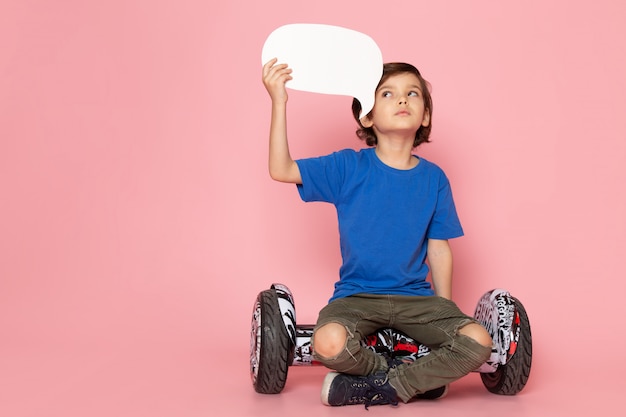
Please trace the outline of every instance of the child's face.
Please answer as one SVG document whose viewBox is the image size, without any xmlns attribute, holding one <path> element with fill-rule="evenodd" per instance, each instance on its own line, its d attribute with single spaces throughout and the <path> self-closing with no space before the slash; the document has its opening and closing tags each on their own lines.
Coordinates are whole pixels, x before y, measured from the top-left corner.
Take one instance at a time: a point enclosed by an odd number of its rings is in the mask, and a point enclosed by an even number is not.
<svg viewBox="0 0 626 417">
<path fill-rule="evenodd" d="M 380 85 L 376 92 L 375 103 L 370 116 L 362 119 L 362 124 L 366 127 L 372 127 L 379 138 L 383 135 L 390 134 L 405 134 L 412 139 L 417 131 L 422 126 L 428 126 L 431 117 L 425 109 L 421 85 L 416 75 L 411 73 L 401 73 L 391 76 Z"/>
</svg>

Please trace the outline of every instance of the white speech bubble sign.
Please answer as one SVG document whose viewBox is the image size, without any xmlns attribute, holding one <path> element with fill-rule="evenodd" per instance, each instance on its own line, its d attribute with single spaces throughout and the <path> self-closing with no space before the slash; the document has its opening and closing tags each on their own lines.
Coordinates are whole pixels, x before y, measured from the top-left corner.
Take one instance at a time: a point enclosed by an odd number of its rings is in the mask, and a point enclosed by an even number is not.
<svg viewBox="0 0 626 417">
<path fill-rule="evenodd" d="M 372 38 L 360 32 L 341 27 L 321 24 L 289 24 L 278 28 L 271 33 L 266 40 L 262 50 L 262 64 L 274 58 L 278 58 L 278 63 L 287 63 L 292 70 L 292 79 L 285 85 L 291 89 L 309 92 L 350 96 L 358 99 L 362 107 L 361 117 L 368 114 L 374 106 L 375 91 L 383 72 L 382 54 L 378 46 Z"/>
</svg>

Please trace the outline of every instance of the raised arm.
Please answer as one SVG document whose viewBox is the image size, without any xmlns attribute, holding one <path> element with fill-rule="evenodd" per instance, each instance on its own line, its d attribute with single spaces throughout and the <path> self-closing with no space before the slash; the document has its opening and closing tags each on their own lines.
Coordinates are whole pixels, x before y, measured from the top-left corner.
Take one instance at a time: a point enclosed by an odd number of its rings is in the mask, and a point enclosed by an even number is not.
<svg viewBox="0 0 626 417">
<path fill-rule="evenodd" d="M 431 272 L 432 281 L 436 295 L 444 298 L 451 299 L 452 287 L 452 252 L 447 240 L 428 239 L 427 254 Z"/>
<path fill-rule="evenodd" d="M 292 183 L 302 183 L 300 172 L 297 164 L 291 157 L 287 138 L 286 111 L 288 97 L 285 85 L 286 82 L 292 79 L 291 74 L 291 69 L 285 64 L 280 64 L 276 65 L 277 59 L 275 58 L 267 62 L 263 67 L 263 83 L 269 94 L 272 102 L 271 119 L 269 139 L 269 172 L 272 179 L 283 182 Z"/>
</svg>

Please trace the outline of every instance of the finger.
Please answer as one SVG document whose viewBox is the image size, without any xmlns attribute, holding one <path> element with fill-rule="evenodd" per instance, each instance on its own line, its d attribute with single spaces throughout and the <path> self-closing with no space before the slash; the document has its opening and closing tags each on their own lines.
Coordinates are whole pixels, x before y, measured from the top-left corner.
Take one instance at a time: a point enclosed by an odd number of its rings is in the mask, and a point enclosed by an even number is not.
<svg viewBox="0 0 626 417">
<path fill-rule="evenodd" d="M 267 62 L 263 65 L 263 74 L 266 75 L 269 71 L 272 66 L 277 62 L 277 58 L 273 58 Z"/>
<path fill-rule="evenodd" d="M 264 70 L 266 70 L 267 75 L 271 75 L 273 73 L 277 73 L 282 71 L 288 68 L 288 64 L 285 63 L 277 64 L 274 63 L 278 60 L 275 57 L 274 59 L 270 61 L 264 66 Z"/>
<path fill-rule="evenodd" d="M 287 64 L 282 64 L 280 65 L 276 65 L 269 69 L 268 73 L 263 76 L 264 80 L 269 83 L 278 82 L 285 82 L 291 78 L 290 74 L 292 73 L 292 69 L 287 67 Z"/>
<path fill-rule="evenodd" d="M 288 64 L 284 63 L 276 65 L 275 63 L 277 62 L 277 58 L 273 58 L 273 59 L 267 62 L 263 67 L 263 76 L 266 77 L 271 76 L 284 70 L 288 68 Z"/>
</svg>

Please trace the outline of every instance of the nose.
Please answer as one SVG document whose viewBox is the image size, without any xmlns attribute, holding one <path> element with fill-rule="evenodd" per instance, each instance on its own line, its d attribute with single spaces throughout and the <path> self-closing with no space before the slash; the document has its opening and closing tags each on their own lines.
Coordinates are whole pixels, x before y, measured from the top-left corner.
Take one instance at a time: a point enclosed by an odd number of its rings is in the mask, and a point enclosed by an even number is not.
<svg viewBox="0 0 626 417">
<path fill-rule="evenodd" d="M 405 96 L 401 96 L 399 99 L 398 105 L 399 104 L 407 104 L 407 97 Z"/>
</svg>

